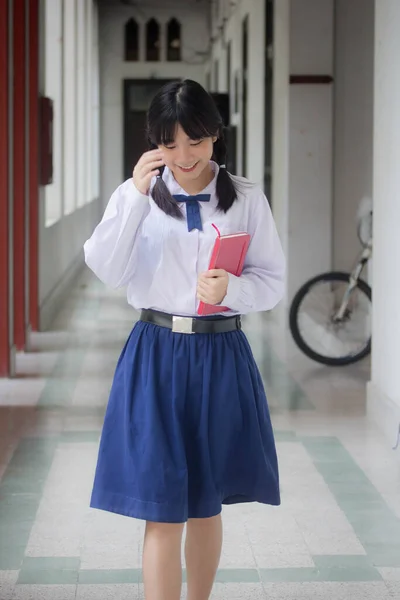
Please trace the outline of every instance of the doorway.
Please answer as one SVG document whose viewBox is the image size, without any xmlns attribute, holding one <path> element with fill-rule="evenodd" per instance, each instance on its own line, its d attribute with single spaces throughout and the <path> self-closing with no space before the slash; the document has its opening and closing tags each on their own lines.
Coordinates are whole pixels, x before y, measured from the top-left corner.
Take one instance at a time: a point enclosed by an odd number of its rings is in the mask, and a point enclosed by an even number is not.
<svg viewBox="0 0 400 600">
<path fill-rule="evenodd" d="M 124 142 L 124 180 L 130 178 L 134 167 L 143 153 L 148 150 L 148 144 L 146 134 L 146 114 L 151 101 L 160 88 L 164 85 L 175 80 L 165 79 L 154 79 L 136 80 L 128 79 L 124 81 L 124 123 L 123 121 L 124 132 L 123 136 Z"/>
</svg>

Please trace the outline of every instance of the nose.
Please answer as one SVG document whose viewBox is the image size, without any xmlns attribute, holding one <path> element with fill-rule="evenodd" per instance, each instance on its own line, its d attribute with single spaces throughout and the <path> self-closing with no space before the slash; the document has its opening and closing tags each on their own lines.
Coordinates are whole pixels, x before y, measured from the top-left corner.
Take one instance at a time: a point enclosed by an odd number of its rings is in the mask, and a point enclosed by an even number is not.
<svg viewBox="0 0 400 600">
<path fill-rule="evenodd" d="M 190 165 L 193 160 L 192 152 L 191 151 L 190 147 L 185 147 L 181 149 L 180 150 L 177 156 L 177 161 L 181 166 L 185 166 Z"/>
</svg>

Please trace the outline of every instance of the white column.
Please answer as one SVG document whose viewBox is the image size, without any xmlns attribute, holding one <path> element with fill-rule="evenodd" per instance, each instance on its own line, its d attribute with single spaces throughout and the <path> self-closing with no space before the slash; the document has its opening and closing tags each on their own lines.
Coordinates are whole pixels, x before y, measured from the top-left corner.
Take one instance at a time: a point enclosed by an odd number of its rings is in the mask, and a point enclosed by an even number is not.
<svg viewBox="0 0 400 600">
<path fill-rule="evenodd" d="M 92 201 L 91 178 L 91 173 L 92 139 L 93 135 L 92 130 L 92 81 L 93 75 L 92 71 L 93 19 L 93 0 L 85 0 L 86 4 L 86 28 L 85 51 L 85 121 L 86 153 L 85 184 L 85 201 L 88 203 Z"/>
<path fill-rule="evenodd" d="M 275 3 L 274 14 L 273 69 L 273 105 L 272 162 L 272 195 L 274 216 L 285 253 L 287 256 L 288 240 L 288 214 L 289 192 L 289 87 L 290 65 L 290 0 L 281 0 Z"/>
<path fill-rule="evenodd" d="M 71 0 L 64 3 L 64 48 L 63 83 L 63 141 L 64 147 L 63 156 L 64 188 L 63 192 L 64 198 L 64 214 L 70 214 L 75 210 L 77 202 L 76 175 L 76 89 L 76 0 Z"/>
<path fill-rule="evenodd" d="M 247 146 L 246 169 L 248 179 L 264 187 L 265 152 L 264 147 L 265 125 L 265 80 L 264 76 L 265 68 L 265 0 L 252 0 L 249 16 L 248 31 L 248 75 L 247 126 Z"/>
<path fill-rule="evenodd" d="M 100 74 L 99 69 L 99 29 L 98 6 L 97 2 L 92 4 L 92 75 L 91 80 L 92 84 L 91 91 L 91 108 L 92 129 L 91 164 L 90 170 L 91 174 L 91 199 L 97 199 L 100 195 L 100 110 L 99 81 Z"/>
<path fill-rule="evenodd" d="M 398 67 L 398 58 L 400 54 L 400 0 L 376 0 L 375 29 L 375 90 L 374 113 L 374 234 L 373 287 L 373 326 L 372 379 L 368 391 L 368 411 L 379 423 L 388 436 L 390 445 L 396 442 L 400 419 L 400 279 L 399 275 L 400 253 L 400 74 Z"/>
<path fill-rule="evenodd" d="M 85 48 L 86 26 L 86 13 L 84 0 L 78 0 L 76 5 L 77 11 L 76 15 L 77 19 L 76 42 L 77 46 L 77 63 L 76 67 L 77 87 L 76 105 L 77 111 L 77 138 L 76 153 L 77 161 L 76 165 L 77 171 L 77 207 L 83 206 L 86 202 L 85 192 L 86 152 L 85 117 Z"/>
<path fill-rule="evenodd" d="M 305 281 L 317 274 L 331 269 L 332 191 L 333 99 L 333 84 L 297 84 L 290 85 L 290 110 L 289 201 L 288 230 L 289 242 L 287 251 L 288 269 L 288 297 L 289 301 Z M 334 0 L 291 0 L 290 47 L 290 63 L 291 75 L 296 76 L 308 75 L 315 76 L 322 75 L 333 76 L 333 66 Z"/>
<path fill-rule="evenodd" d="M 44 5 L 45 19 L 45 94 L 53 100 L 53 183 L 44 188 L 45 202 L 45 225 L 50 226 L 62 217 L 62 100 L 62 47 L 63 43 L 62 28 L 62 7 L 61 0 L 47 0 Z"/>
</svg>

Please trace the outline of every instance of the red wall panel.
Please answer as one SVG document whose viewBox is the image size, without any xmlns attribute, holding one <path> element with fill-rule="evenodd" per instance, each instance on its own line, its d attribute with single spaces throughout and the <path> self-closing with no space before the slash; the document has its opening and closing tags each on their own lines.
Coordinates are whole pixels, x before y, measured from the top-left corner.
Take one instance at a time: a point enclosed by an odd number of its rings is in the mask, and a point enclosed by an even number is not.
<svg viewBox="0 0 400 600">
<path fill-rule="evenodd" d="M 10 367 L 8 314 L 9 292 L 8 245 L 9 241 L 8 230 L 9 215 L 8 206 L 8 171 L 9 165 L 8 154 L 9 150 L 8 137 L 8 24 L 8 0 L 0 0 L 0 377 L 8 376 Z"/>
<path fill-rule="evenodd" d="M 25 130 L 25 40 L 25 0 L 14 0 L 13 5 L 13 126 L 13 191 L 14 215 L 13 219 L 14 237 L 13 243 L 14 287 L 14 342 L 17 350 L 22 350 L 25 345 L 25 145 L 26 141 Z"/>
<path fill-rule="evenodd" d="M 29 319 L 32 330 L 38 331 L 39 322 L 38 263 L 39 217 L 39 159 L 38 146 L 39 140 L 38 136 L 39 128 L 39 48 L 38 44 L 39 32 L 39 0 L 29 0 L 29 7 Z"/>
</svg>

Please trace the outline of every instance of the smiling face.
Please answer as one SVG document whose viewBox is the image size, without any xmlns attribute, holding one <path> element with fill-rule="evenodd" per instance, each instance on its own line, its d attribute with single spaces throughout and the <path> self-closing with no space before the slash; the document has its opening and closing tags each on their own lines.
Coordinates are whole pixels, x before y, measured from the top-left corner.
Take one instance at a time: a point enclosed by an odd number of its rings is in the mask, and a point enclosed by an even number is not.
<svg viewBox="0 0 400 600">
<path fill-rule="evenodd" d="M 172 172 L 175 178 L 181 187 L 190 193 L 193 186 L 200 191 L 206 187 L 211 180 L 213 175 L 210 163 L 211 158 L 213 154 L 213 144 L 217 138 L 215 137 L 208 137 L 197 140 L 191 140 L 179 124 L 176 129 L 175 137 L 172 143 L 157 146 L 162 150 L 164 160 L 166 165 Z"/>
</svg>

